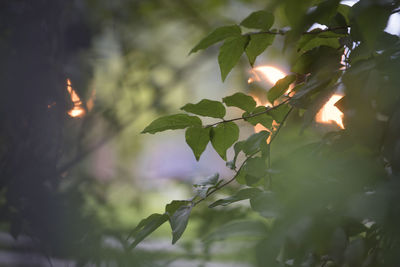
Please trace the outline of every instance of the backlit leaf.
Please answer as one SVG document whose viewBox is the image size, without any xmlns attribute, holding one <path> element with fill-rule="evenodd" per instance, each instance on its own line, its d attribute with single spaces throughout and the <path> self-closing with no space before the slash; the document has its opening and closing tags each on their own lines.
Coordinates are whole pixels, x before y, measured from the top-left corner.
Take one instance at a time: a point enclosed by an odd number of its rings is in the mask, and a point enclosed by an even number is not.
<svg viewBox="0 0 400 267">
<path fill-rule="evenodd" d="M 190 52 L 190 54 L 198 51 L 199 50 L 204 49 L 229 37 L 236 36 L 240 36 L 241 34 L 241 30 L 239 26 L 235 25 L 230 25 L 232 26 L 225 26 L 217 28 L 200 41 Z"/>
<path fill-rule="evenodd" d="M 243 53 L 248 42 L 249 38 L 248 36 L 239 36 L 237 37 L 227 39 L 221 47 L 219 53 L 218 58 L 218 62 L 220 67 L 221 75 L 223 82 L 228 74 L 237 63 Z"/>
<path fill-rule="evenodd" d="M 250 36 L 250 40 L 247 46 L 245 51 L 251 65 L 253 66 L 254 63 L 258 55 L 259 55 L 266 50 L 265 49 L 273 43 L 275 36 L 274 34 L 262 33 L 264 34 L 254 34 Z"/>
<path fill-rule="evenodd" d="M 225 108 L 221 102 L 207 99 L 204 99 L 199 102 L 195 104 L 191 104 L 191 103 L 187 104 L 181 108 L 183 110 L 187 112 L 203 116 L 218 118 L 222 118 L 225 116 L 226 112 Z"/>
<path fill-rule="evenodd" d="M 223 98 L 223 102 L 228 106 L 232 106 L 237 107 L 248 112 L 250 112 L 254 110 L 256 106 L 256 104 L 255 100 L 251 96 L 238 92 L 233 95 L 229 96 Z"/>
<path fill-rule="evenodd" d="M 182 129 L 186 128 L 190 126 L 201 126 L 202 124 L 201 120 L 198 117 L 194 116 L 190 116 L 186 114 L 176 114 L 174 115 L 169 115 L 158 118 L 148 125 L 142 132 L 143 133 L 149 133 L 154 134 L 154 133 L 163 131 L 171 129 Z"/>
<path fill-rule="evenodd" d="M 257 11 L 252 13 L 241 22 L 240 25 L 244 26 L 244 27 L 256 29 L 267 30 L 273 25 L 274 21 L 274 17 L 272 13 L 262 10 L 261 11 Z"/>
<path fill-rule="evenodd" d="M 296 79 L 296 75 L 292 74 L 291 74 L 277 81 L 275 85 L 268 91 L 268 100 L 272 103 L 274 103 L 274 101 L 285 93 L 288 89 L 291 83 L 293 83 Z"/>
</svg>

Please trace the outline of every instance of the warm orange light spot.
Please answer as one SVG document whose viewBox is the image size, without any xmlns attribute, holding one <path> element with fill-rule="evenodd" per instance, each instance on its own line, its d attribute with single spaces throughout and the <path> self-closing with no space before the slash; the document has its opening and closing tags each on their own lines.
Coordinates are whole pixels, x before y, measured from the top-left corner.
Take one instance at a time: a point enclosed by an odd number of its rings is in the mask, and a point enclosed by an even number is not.
<svg viewBox="0 0 400 267">
<path fill-rule="evenodd" d="M 274 84 L 279 80 L 285 77 L 286 75 L 284 72 L 277 68 L 272 66 L 258 66 L 260 67 L 253 68 L 251 71 L 254 76 L 248 79 L 248 83 L 253 83 L 251 82 L 257 81 L 266 80 L 272 84 Z"/>
<path fill-rule="evenodd" d="M 74 117 L 79 117 L 83 116 L 86 112 L 84 108 L 81 100 L 76 92 L 72 87 L 72 85 L 70 79 L 67 79 L 67 90 L 73 103 L 73 108 L 67 112 L 69 116 Z"/>
<path fill-rule="evenodd" d="M 94 102 L 96 97 L 96 91 L 93 89 L 89 98 L 86 103 L 86 104 L 88 111 L 91 111 L 92 110 L 94 106 Z"/>
<path fill-rule="evenodd" d="M 338 94 L 334 94 L 321 109 L 317 114 L 316 117 L 316 121 L 320 123 L 325 123 L 325 124 L 334 122 L 335 123 L 342 129 L 344 129 L 343 121 L 343 117 L 344 115 L 335 105 L 343 96 Z"/>
</svg>

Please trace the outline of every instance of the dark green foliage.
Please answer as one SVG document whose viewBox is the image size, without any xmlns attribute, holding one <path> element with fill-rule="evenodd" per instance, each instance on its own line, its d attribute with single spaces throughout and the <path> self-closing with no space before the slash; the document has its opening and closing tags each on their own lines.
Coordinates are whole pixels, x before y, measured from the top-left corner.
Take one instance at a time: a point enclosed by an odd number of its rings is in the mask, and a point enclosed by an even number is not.
<svg viewBox="0 0 400 267">
<path fill-rule="evenodd" d="M 244 51 L 247 44 L 249 40 L 249 36 L 237 36 L 239 37 L 234 37 L 227 39 L 221 47 L 219 53 L 218 57 L 218 61 L 220 68 L 222 80 L 224 81 L 229 73 L 239 60 Z"/>
<path fill-rule="evenodd" d="M 272 44 L 275 38 L 275 34 L 263 33 L 261 34 L 250 35 L 250 40 L 245 50 L 247 56 L 250 64 L 252 67 L 257 57 L 258 56 L 263 52 L 264 52 L 266 48 Z"/>
</svg>

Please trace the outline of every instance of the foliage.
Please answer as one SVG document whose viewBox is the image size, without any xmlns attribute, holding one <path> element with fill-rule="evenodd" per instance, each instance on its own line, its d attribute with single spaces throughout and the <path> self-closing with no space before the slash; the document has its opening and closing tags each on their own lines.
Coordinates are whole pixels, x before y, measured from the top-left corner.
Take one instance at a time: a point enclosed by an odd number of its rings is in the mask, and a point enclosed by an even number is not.
<svg viewBox="0 0 400 267">
<path fill-rule="evenodd" d="M 199 117 L 186 115 L 192 123 L 177 123 L 173 115 L 156 119 L 143 132 L 153 132 L 189 127 L 186 131 L 186 140 L 198 161 L 209 140 L 214 149 L 235 173 L 234 177 L 223 181 L 216 174 L 195 187 L 196 195 L 189 201 L 175 202 L 173 210 L 166 207 L 166 214 L 154 214 L 141 222 L 139 230 L 134 234 L 133 247 L 158 226 L 169 220 L 172 230 L 173 244 L 181 237 L 187 225 L 192 209 L 234 181 L 242 185 L 236 193 L 210 203 L 209 208 L 216 208 L 249 199 L 251 209 L 261 216 L 256 220 L 231 222 L 217 230 L 209 240 L 224 238 L 237 232 L 253 234 L 258 237 L 254 244 L 256 261 L 259 266 L 395 266 L 399 260 L 400 232 L 397 226 L 400 221 L 398 201 L 400 151 L 399 147 L 400 81 L 397 72 L 400 66 L 400 39 L 383 31 L 390 15 L 398 10 L 400 2 L 362 0 L 350 8 L 335 0 L 317 1 L 287 1 L 276 3 L 277 10 L 285 12 L 287 21 L 282 23 L 281 29 L 271 29 L 274 23 L 274 15 L 264 10 L 254 12 L 237 25 L 220 27 L 210 33 L 192 49 L 192 53 L 220 42 L 218 61 L 223 82 L 244 53 L 251 65 L 276 37 L 283 38 L 285 55 L 289 55 L 292 73 L 277 82 L 266 95 L 272 105 L 257 107 L 251 96 L 239 92 L 220 101 L 205 99 L 196 104 L 187 104 L 181 109 L 194 115 L 217 118 L 217 122 L 205 125 Z M 318 111 L 339 88 L 346 95 L 337 105 L 344 114 L 345 129 L 330 128 L 329 132 L 311 140 L 306 136 L 293 138 L 287 133 L 280 134 L 283 125 L 295 132 L 316 131 L 312 121 Z M 268 129 L 239 141 L 238 120 L 253 125 L 261 124 Z M 227 119 L 225 105 L 243 109 L 242 117 Z M 326 28 L 309 29 L 315 23 L 325 24 Z M 233 159 L 227 151 L 232 146 L 234 150 Z M 242 32 L 243 28 L 258 30 L 253 32 Z M 291 84 L 295 85 L 290 93 L 286 93 Z"/>
</svg>

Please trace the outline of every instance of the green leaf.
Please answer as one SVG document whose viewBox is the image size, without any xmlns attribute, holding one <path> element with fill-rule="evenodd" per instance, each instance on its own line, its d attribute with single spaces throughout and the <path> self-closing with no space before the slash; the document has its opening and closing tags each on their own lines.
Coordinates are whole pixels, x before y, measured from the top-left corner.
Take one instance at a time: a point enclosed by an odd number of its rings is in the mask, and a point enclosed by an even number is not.
<svg viewBox="0 0 400 267">
<path fill-rule="evenodd" d="M 261 132 L 253 134 L 249 137 L 247 139 L 244 143 L 243 147 L 243 151 L 246 155 L 250 155 L 254 153 L 261 148 L 261 146 L 265 144 L 268 137 L 270 133 L 266 131 L 261 131 Z"/>
<path fill-rule="evenodd" d="M 201 155 L 204 151 L 210 139 L 210 128 L 204 128 L 200 126 L 192 126 L 187 129 L 185 133 L 186 142 L 192 150 L 197 161 L 198 161 Z"/>
<path fill-rule="evenodd" d="M 189 54 L 193 53 L 206 48 L 229 37 L 242 35 L 241 34 L 241 30 L 239 26 L 235 25 L 230 25 L 232 26 L 226 26 L 220 27 L 216 29 L 209 34 L 204 38 L 191 50 Z"/>
<path fill-rule="evenodd" d="M 238 237 L 243 237 L 247 238 L 251 237 L 257 239 L 265 238 L 268 232 L 267 228 L 261 221 L 249 220 L 236 220 L 238 221 L 233 221 L 225 224 L 220 227 L 216 230 L 208 235 L 207 236 L 204 241 L 209 242 L 216 240 L 221 240 L 229 238 Z"/>
<path fill-rule="evenodd" d="M 249 36 L 238 36 L 240 37 L 228 38 L 220 48 L 218 57 L 218 61 L 220 68 L 222 80 L 224 81 L 229 73 L 239 60 L 241 56 L 244 51 L 249 39 Z"/>
<path fill-rule="evenodd" d="M 288 89 L 291 83 L 293 83 L 296 79 L 296 75 L 292 74 L 291 74 L 277 81 L 275 85 L 268 91 L 268 100 L 272 103 L 274 103 L 274 101 L 285 93 Z"/>
<path fill-rule="evenodd" d="M 214 148 L 219 155 L 225 160 L 226 160 L 226 150 L 234 144 L 237 140 L 239 136 L 239 129 L 237 125 L 233 122 L 225 122 L 227 123 L 222 123 L 213 128 L 212 129 L 210 134 L 211 138 L 211 142 Z"/>
<path fill-rule="evenodd" d="M 379 36 L 386 26 L 391 12 L 390 8 L 385 5 L 373 4 L 366 2 L 360 1 L 354 5 L 351 9 L 351 17 L 352 23 L 351 34 L 354 39 L 364 41 L 369 48 L 373 49 L 377 41 Z"/>
<path fill-rule="evenodd" d="M 159 227 L 168 220 L 168 215 L 166 214 L 153 214 L 151 215 L 145 219 L 143 219 L 133 231 L 133 237 L 135 238 L 134 242 L 128 247 L 131 249 L 135 248 L 140 242 Z"/>
<path fill-rule="evenodd" d="M 173 215 L 180 207 L 189 205 L 190 203 L 190 201 L 184 200 L 173 200 L 173 201 L 165 206 L 165 210 L 166 214 L 170 217 L 174 216 Z"/>
<path fill-rule="evenodd" d="M 280 105 L 279 107 L 272 109 L 268 112 L 276 122 L 281 123 L 289 111 L 290 109 L 289 105 L 285 104 L 284 105 Z"/>
<path fill-rule="evenodd" d="M 256 106 L 256 104 L 255 100 L 250 96 L 239 92 L 229 96 L 223 98 L 223 102 L 228 106 L 232 106 L 237 107 L 248 112 L 250 112 L 254 110 Z"/>
<path fill-rule="evenodd" d="M 249 28 L 265 30 L 268 30 L 273 25 L 274 21 L 274 17 L 272 13 L 262 10 L 261 11 L 257 11 L 252 13 L 241 22 L 240 25 Z"/>
<path fill-rule="evenodd" d="M 222 118 L 225 116 L 226 112 L 224 105 L 221 102 L 207 99 L 204 99 L 199 102 L 195 104 L 191 104 L 191 103 L 187 104 L 180 109 L 190 113 L 191 113 L 203 116 L 218 118 Z"/>
<path fill-rule="evenodd" d="M 255 126 L 256 125 L 259 123 L 265 127 L 268 128 L 270 128 L 273 120 L 271 116 L 270 116 L 266 113 L 267 109 L 265 106 L 259 106 L 255 108 L 253 112 L 250 113 L 248 112 L 243 113 L 242 117 L 248 122 Z M 259 114 L 259 115 L 254 116 L 252 117 L 248 117 L 253 115 L 255 114 Z M 258 113 L 263 113 L 261 114 Z"/>
<path fill-rule="evenodd" d="M 259 55 L 266 50 L 266 48 L 272 44 L 274 40 L 275 36 L 276 35 L 265 33 L 261 34 L 254 34 L 250 36 L 250 40 L 247 46 L 245 51 L 248 58 L 251 66 L 253 66 L 254 63 L 258 55 Z"/>
<path fill-rule="evenodd" d="M 209 208 L 213 208 L 217 206 L 225 206 L 230 204 L 236 202 L 243 200 L 248 199 L 255 196 L 257 194 L 262 192 L 260 189 L 256 188 L 246 188 L 237 192 L 236 194 L 226 198 L 222 199 L 220 199 L 209 205 Z"/>
<path fill-rule="evenodd" d="M 149 133 L 154 134 L 154 133 L 163 131 L 171 129 L 182 129 L 186 128 L 190 126 L 201 126 L 202 124 L 201 120 L 198 117 L 194 116 L 190 116 L 186 114 L 176 114 L 174 115 L 169 115 L 158 118 L 155 120 L 142 131 L 142 133 Z"/>
<path fill-rule="evenodd" d="M 171 226 L 173 239 L 172 240 L 172 244 L 175 244 L 180 238 L 185 230 L 187 226 L 190 214 L 193 206 L 192 205 L 188 205 L 186 206 L 182 206 L 178 208 L 170 218 L 170 224 Z"/>
<path fill-rule="evenodd" d="M 340 47 L 341 45 L 339 39 L 340 38 L 344 36 L 343 34 L 338 34 L 330 32 L 326 32 L 316 35 L 308 34 L 310 35 L 303 35 L 299 42 L 297 47 L 298 51 L 303 52 L 305 52 L 313 49 L 320 46 L 326 46 L 331 47 L 336 49 Z"/>
<path fill-rule="evenodd" d="M 351 25 L 350 24 L 349 16 L 351 11 L 351 7 L 347 5 L 341 4 L 339 4 L 337 11 L 343 16 L 347 25 Z"/>
</svg>

